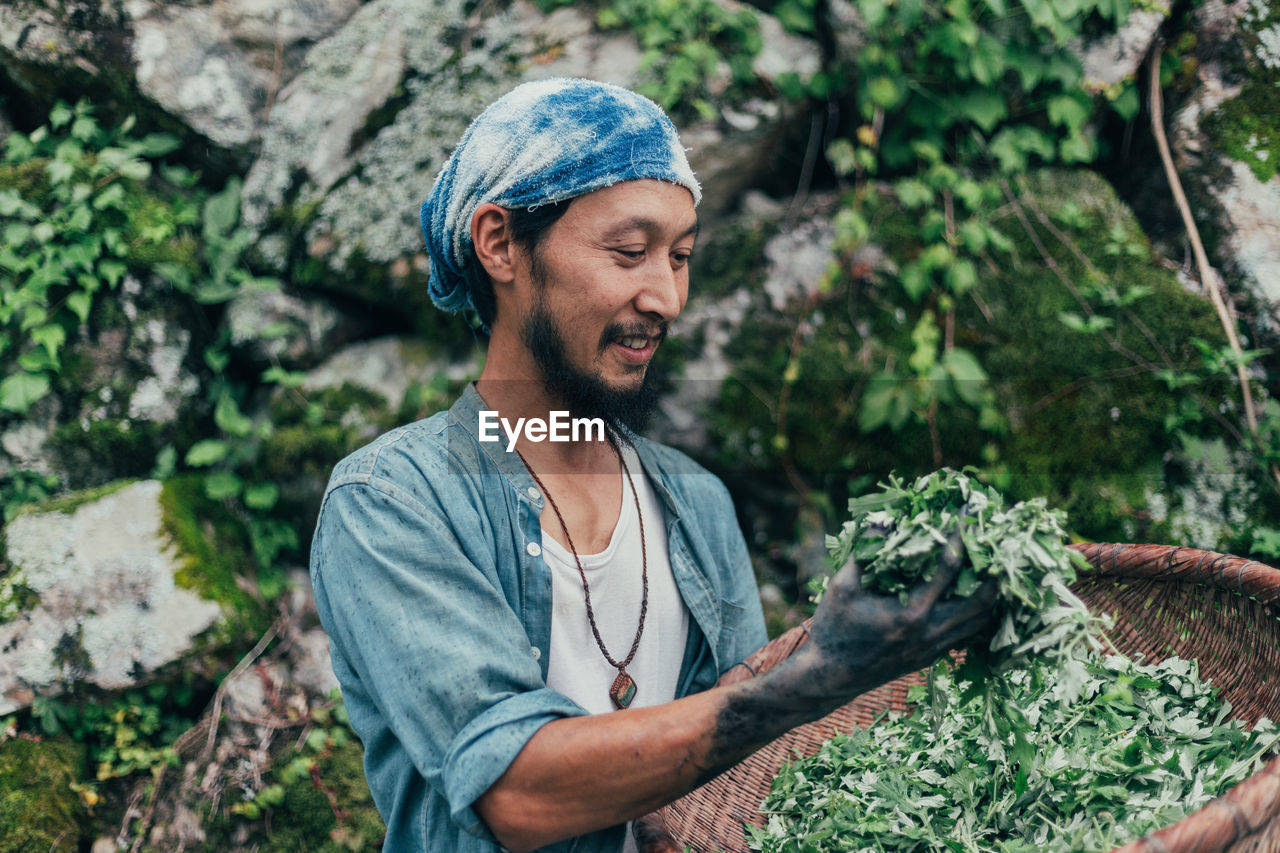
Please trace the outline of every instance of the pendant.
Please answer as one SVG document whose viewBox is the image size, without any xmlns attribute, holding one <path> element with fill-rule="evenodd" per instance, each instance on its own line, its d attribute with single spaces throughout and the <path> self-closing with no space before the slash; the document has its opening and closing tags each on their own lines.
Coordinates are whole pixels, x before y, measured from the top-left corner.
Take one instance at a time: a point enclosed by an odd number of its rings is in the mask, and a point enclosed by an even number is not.
<svg viewBox="0 0 1280 853">
<path fill-rule="evenodd" d="M 633 701 L 637 691 L 637 687 L 633 679 L 624 670 L 620 670 L 609 691 L 612 701 L 618 709 L 626 709 Z"/>
</svg>

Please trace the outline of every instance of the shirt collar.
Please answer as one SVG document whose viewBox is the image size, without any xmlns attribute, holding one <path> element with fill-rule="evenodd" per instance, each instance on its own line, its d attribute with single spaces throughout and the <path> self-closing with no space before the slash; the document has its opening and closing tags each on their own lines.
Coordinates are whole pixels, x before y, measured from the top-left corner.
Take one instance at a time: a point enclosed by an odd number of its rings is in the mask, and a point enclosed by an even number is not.
<svg viewBox="0 0 1280 853">
<path fill-rule="evenodd" d="M 474 382 L 469 382 L 450 409 L 450 420 L 462 428 L 473 440 L 480 451 L 513 486 L 520 497 L 542 507 L 541 493 L 518 454 L 506 450 L 505 440 L 497 442 L 479 442 L 479 413 L 488 406 L 476 389 Z M 671 519 L 679 518 L 678 508 L 662 474 L 652 443 L 646 439 L 628 431 L 627 438 L 635 448 L 641 463 Z"/>
</svg>

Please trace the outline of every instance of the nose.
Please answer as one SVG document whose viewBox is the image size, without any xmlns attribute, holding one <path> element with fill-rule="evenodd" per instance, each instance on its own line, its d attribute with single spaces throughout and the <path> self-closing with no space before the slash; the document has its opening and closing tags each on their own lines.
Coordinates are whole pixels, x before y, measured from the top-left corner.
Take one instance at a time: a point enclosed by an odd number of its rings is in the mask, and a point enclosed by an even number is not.
<svg viewBox="0 0 1280 853">
<path fill-rule="evenodd" d="M 687 265 L 675 268 L 664 258 L 649 265 L 651 269 L 647 270 L 642 288 L 635 297 L 634 304 L 637 311 L 653 319 L 668 322 L 674 320 L 682 310 L 687 300 L 689 284 L 689 277 Z"/>
</svg>

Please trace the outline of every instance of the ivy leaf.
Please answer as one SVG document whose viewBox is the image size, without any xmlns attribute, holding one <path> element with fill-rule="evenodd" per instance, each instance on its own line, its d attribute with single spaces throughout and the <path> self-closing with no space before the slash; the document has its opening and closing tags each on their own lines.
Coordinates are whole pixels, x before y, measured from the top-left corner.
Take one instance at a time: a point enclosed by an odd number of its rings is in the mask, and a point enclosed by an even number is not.
<svg viewBox="0 0 1280 853">
<path fill-rule="evenodd" d="M 1047 106 L 1048 117 L 1052 123 L 1062 126 L 1072 132 L 1076 132 L 1083 127 L 1090 114 L 1089 102 L 1083 93 L 1071 93 L 1056 96 L 1050 99 Z"/>
<path fill-rule="evenodd" d="M 229 447 L 226 442 L 216 439 L 206 439 L 197 442 L 189 449 L 185 457 L 185 463 L 191 467 L 206 467 L 216 463 L 227 457 L 229 451 Z"/>
<path fill-rule="evenodd" d="M 278 487 L 273 483 L 267 482 L 255 484 L 244 491 L 244 499 L 245 505 L 252 509 L 263 510 L 268 510 L 275 506 L 279 493 Z"/>
<path fill-rule="evenodd" d="M 68 295 L 66 301 L 66 305 L 77 317 L 81 323 L 87 322 L 92 304 L 92 294 L 84 290 L 77 290 Z"/>
<path fill-rule="evenodd" d="M 203 485 L 206 496 L 212 500 L 222 500 L 238 496 L 243 488 L 243 481 L 238 475 L 229 471 L 214 471 L 204 476 Z"/>
<path fill-rule="evenodd" d="M 1007 105 L 1003 97 L 989 90 L 981 89 L 950 100 L 948 104 L 956 115 L 974 122 L 986 133 L 990 133 L 1008 113 Z"/>
<path fill-rule="evenodd" d="M 223 432 L 236 437 L 246 437 L 252 432 L 253 426 L 252 419 L 243 414 L 239 406 L 230 394 L 224 393 L 219 398 L 215 407 L 214 416 L 215 423 Z"/>
<path fill-rule="evenodd" d="M 34 403 L 48 394 L 50 389 L 50 383 L 47 375 L 27 372 L 18 372 L 10 375 L 0 382 L 0 409 L 23 415 Z"/>
</svg>

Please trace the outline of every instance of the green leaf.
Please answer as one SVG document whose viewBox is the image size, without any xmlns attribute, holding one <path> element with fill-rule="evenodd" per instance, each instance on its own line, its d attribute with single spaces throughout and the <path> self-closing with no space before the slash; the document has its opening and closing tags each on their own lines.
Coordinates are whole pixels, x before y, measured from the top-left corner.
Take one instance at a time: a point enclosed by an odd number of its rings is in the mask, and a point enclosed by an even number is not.
<svg viewBox="0 0 1280 853">
<path fill-rule="evenodd" d="M 51 385 L 46 375 L 27 372 L 18 372 L 10 375 L 0 382 L 0 409 L 23 415 L 30 406 L 48 394 Z"/>
<path fill-rule="evenodd" d="M 253 421 L 242 413 L 237 403 L 230 394 L 224 393 L 219 398 L 214 410 L 214 420 L 219 429 L 232 436 L 241 437 L 249 436 L 253 429 Z"/>
<path fill-rule="evenodd" d="M 252 509 L 261 510 L 268 510 L 275 506 L 279 495 L 278 487 L 273 483 L 268 482 L 255 484 L 244 491 L 244 499 L 245 505 Z"/>
<path fill-rule="evenodd" d="M 222 500 L 238 496 L 243 488 L 243 481 L 238 475 L 229 471 L 212 471 L 203 478 L 203 485 L 206 496 L 212 500 Z"/>
<path fill-rule="evenodd" d="M 239 218 L 240 199 L 242 182 L 237 176 L 228 180 L 223 190 L 209 197 L 205 202 L 203 208 L 203 218 L 206 235 L 226 235 L 233 229 Z"/>
<path fill-rule="evenodd" d="M 87 322 L 88 317 L 92 306 L 92 294 L 82 290 L 72 292 L 67 296 L 66 303 L 67 307 L 77 316 L 81 323 Z"/>
<path fill-rule="evenodd" d="M 229 450 L 228 444 L 224 441 L 216 439 L 206 439 L 197 442 L 189 449 L 185 457 L 185 464 L 191 467 L 205 467 L 216 463 L 227 457 Z"/>
<path fill-rule="evenodd" d="M 960 97 L 950 99 L 948 105 L 956 115 L 974 122 L 986 133 L 990 133 L 1008 113 L 1007 105 L 1003 97 L 989 90 L 976 90 Z"/>
<path fill-rule="evenodd" d="M 943 358 L 943 367 L 953 380 L 959 397 L 967 404 L 977 406 L 982 402 L 982 393 L 988 382 L 988 375 L 971 352 L 957 347 L 947 352 Z"/>
<path fill-rule="evenodd" d="M 1137 116 L 1140 109 L 1140 100 L 1137 87 L 1131 83 L 1126 85 L 1110 103 L 1113 110 L 1125 121 L 1131 121 Z"/>
<path fill-rule="evenodd" d="M 935 198 L 933 190 L 920 179 L 904 179 L 895 183 L 894 190 L 900 202 L 908 209 L 913 209 L 934 203 Z"/>
<path fill-rule="evenodd" d="M 73 164 L 60 159 L 55 159 L 49 161 L 45 168 L 51 182 L 55 184 L 64 183 L 72 178 L 75 172 L 75 168 Z"/>
<path fill-rule="evenodd" d="M 871 103 L 882 108 L 888 109 L 897 105 L 901 97 L 897 84 L 892 78 L 883 76 L 872 79 L 867 85 L 867 95 Z"/>
<path fill-rule="evenodd" d="M 912 301 L 918 303 L 923 296 L 930 291 L 932 284 L 931 278 L 922 264 L 918 261 L 912 261 L 902 267 L 899 278 L 905 293 Z"/>
<path fill-rule="evenodd" d="M 177 136 L 164 133 L 149 133 L 139 141 L 141 151 L 146 157 L 155 158 L 161 157 L 178 149 L 181 143 Z"/>
<path fill-rule="evenodd" d="M 1082 93 L 1070 93 L 1056 96 L 1049 100 L 1047 108 L 1048 117 L 1052 123 L 1064 127 L 1072 133 L 1078 132 L 1084 125 L 1090 114 L 1090 103 L 1087 97 Z"/>
<path fill-rule="evenodd" d="M 117 170 L 121 176 L 136 181 L 144 181 L 151 175 L 151 164 L 145 161 L 136 159 L 132 159 L 121 163 Z"/>
<path fill-rule="evenodd" d="M 278 384 L 286 388 L 299 388 L 306 382 L 307 374 L 302 371 L 289 371 L 277 365 L 266 369 L 261 376 L 263 382 Z"/>
<path fill-rule="evenodd" d="M 66 332 L 61 325 L 50 324 L 35 328 L 31 331 L 30 336 L 33 343 L 44 348 L 50 358 L 56 364 L 59 351 L 66 340 Z"/>
<path fill-rule="evenodd" d="M 66 125 L 72 119 L 73 114 L 70 108 L 64 102 L 58 101 L 50 111 L 48 118 L 49 126 L 56 130 Z"/>
</svg>

